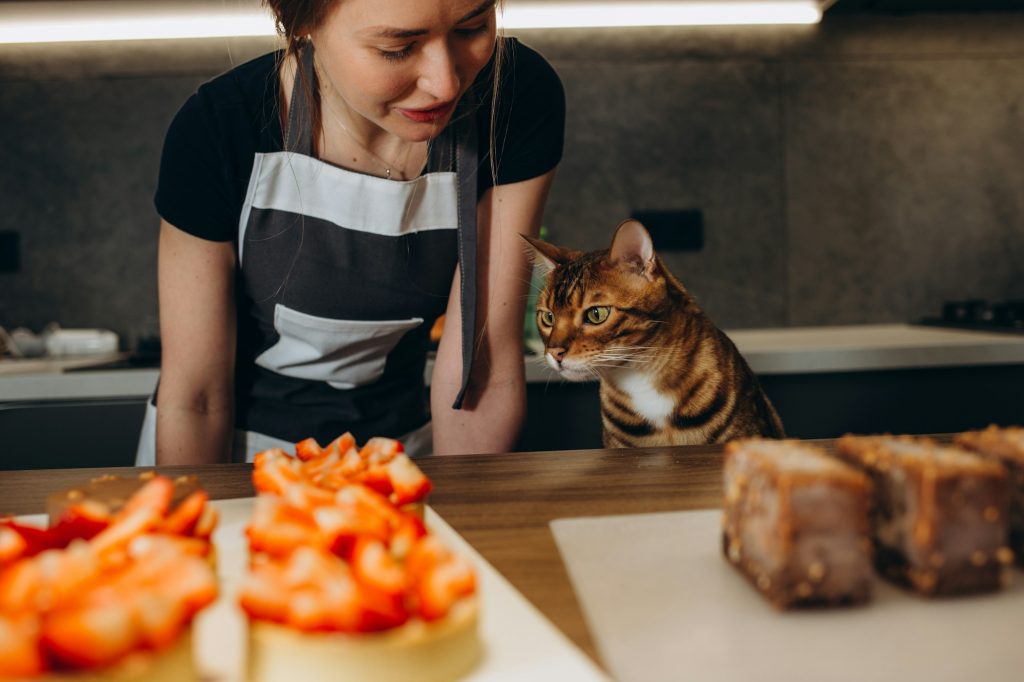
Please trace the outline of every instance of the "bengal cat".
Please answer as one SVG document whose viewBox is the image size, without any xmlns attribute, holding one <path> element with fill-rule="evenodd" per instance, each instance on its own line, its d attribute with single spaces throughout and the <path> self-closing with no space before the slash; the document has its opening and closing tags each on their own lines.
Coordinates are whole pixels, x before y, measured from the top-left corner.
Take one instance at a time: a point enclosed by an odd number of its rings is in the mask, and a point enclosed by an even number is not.
<svg viewBox="0 0 1024 682">
<path fill-rule="evenodd" d="M 631 219 L 619 225 L 609 249 L 587 252 L 575 251 L 528 237 L 538 263 L 548 270 L 544 286 L 537 299 L 536 322 L 545 346 L 545 362 L 565 379 L 573 381 L 599 379 L 604 447 L 633 447 L 717 443 L 748 436 L 785 437 L 781 421 L 758 380 L 730 339 L 717 328 L 655 252 L 650 235 L 641 223 Z"/>
</svg>

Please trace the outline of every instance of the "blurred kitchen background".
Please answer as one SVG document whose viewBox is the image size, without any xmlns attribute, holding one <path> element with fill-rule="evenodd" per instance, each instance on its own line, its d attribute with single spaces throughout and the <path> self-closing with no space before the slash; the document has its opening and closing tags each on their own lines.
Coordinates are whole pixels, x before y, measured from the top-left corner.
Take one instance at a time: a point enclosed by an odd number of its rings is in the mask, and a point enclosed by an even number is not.
<svg viewBox="0 0 1024 682">
<path fill-rule="evenodd" d="M 1024 0 L 841 0 L 827 5 L 821 24 L 806 26 L 747 26 L 510 30 L 546 56 L 561 74 L 569 101 L 565 153 L 544 219 L 551 241 L 585 249 L 606 246 L 617 222 L 633 214 L 656 213 L 664 258 L 717 323 L 728 330 L 905 323 L 940 314 L 944 300 L 1024 300 Z M 0 45 L 0 327 L 42 330 L 46 324 L 114 330 L 126 351 L 156 334 L 156 218 L 152 203 L 163 136 L 174 113 L 200 83 L 277 45 L 274 38 L 211 39 Z"/>
</svg>

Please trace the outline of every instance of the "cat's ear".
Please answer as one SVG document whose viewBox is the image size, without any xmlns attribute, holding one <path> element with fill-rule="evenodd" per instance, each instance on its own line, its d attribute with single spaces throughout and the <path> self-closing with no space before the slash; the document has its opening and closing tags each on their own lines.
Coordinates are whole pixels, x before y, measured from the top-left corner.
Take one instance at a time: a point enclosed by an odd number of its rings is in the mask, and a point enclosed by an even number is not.
<svg viewBox="0 0 1024 682">
<path fill-rule="evenodd" d="M 529 255 L 534 263 L 542 268 L 545 273 L 549 272 L 568 260 L 570 252 L 567 250 L 544 241 L 520 234 L 520 236 L 527 242 Z"/>
<path fill-rule="evenodd" d="M 614 235 L 609 255 L 611 262 L 624 265 L 653 282 L 656 264 L 653 243 L 651 238 L 645 227 L 637 220 L 630 219 L 623 222 L 619 225 Z"/>
</svg>

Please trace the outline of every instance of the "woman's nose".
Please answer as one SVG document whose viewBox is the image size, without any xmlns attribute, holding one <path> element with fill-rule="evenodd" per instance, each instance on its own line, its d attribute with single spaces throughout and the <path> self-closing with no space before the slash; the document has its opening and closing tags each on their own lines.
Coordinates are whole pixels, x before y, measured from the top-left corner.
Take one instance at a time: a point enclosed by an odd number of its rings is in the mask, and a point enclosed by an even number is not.
<svg viewBox="0 0 1024 682">
<path fill-rule="evenodd" d="M 437 46 L 434 50 L 426 51 L 425 58 L 422 63 L 422 70 L 418 82 L 419 87 L 440 102 L 448 102 L 456 99 L 459 93 L 461 82 L 458 72 L 455 56 L 448 46 Z"/>
</svg>

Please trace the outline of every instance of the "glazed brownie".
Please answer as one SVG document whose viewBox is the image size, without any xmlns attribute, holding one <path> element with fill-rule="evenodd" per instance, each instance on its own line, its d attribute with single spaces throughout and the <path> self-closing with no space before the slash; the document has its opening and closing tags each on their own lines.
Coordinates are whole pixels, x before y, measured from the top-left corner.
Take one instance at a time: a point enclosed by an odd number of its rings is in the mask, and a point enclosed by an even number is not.
<svg viewBox="0 0 1024 682">
<path fill-rule="evenodd" d="M 793 440 L 752 439 L 734 441 L 725 446 L 724 485 L 723 551 L 727 559 L 777 608 L 865 603 L 870 597 L 872 576 L 870 532 L 868 517 L 868 480 L 861 472 L 831 457 L 820 448 Z"/>
<path fill-rule="evenodd" d="M 997 590 L 1009 582 L 1012 553 L 1006 546 L 1008 497 L 1007 472 L 999 463 L 951 446 L 942 446 L 929 439 L 906 436 L 848 436 L 837 440 L 836 454 L 865 471 L 871 479 L 873 492 L 871 514 L 876 569 L 884 576 L 925 596 L 962 594 Z"/>
<path fill-rule="evenodd" d="M 1010 492 L 1009 515 L 1009 542 L 1018 562 L 1024 566 L 1024 428 L 1018 427 L 1001 428 L 994 425 L 982 430 L 963 433 L 954 438 L 954 442 L 962 447 L 1000 461 L 1008 471 Z"/>
</svg>

